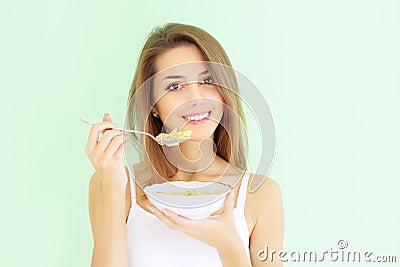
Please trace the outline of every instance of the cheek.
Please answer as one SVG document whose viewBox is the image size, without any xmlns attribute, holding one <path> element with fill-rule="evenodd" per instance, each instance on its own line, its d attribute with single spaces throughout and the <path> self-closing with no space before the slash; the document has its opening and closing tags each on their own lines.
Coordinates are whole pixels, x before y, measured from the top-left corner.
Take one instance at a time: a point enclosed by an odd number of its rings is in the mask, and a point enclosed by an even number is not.
<svg viewBox="0 0 400 267">
<path fill-rule="evenodd" d="M 175 99 L 166 95 L 167 96 L 162 97 L 156 104 L 155 106 L 159 113 L 160 113 L 161 117 L 165 118 L 171 114 L 176 109 L 180 102 Z"/>
<path fill-rule="evenodd" d="M 215 99 L 216 100 L 220 103 L 219 106 L 222 110 L 223 109 L 225 104 L 226 104 L 225 100 L 221 92 L 218 90 L 216 94 Z"/>
<path fill-rule="evenodd" d="M 219 102 L 224 103 L 225 103 L 224 98 L 219 88 L 217 87 L 215 87 L 208 91 L 208 93 L 206 95 L 207 98 L 213 99 Z"/>
<path fill-rule="evenodd" d="M 223 89 L 217 88 L 216 87 L 216 92 L 218 100 L 222 103 L 225 103 L 225 100 L 223 95 L 222 92 Z"/>
</svg>

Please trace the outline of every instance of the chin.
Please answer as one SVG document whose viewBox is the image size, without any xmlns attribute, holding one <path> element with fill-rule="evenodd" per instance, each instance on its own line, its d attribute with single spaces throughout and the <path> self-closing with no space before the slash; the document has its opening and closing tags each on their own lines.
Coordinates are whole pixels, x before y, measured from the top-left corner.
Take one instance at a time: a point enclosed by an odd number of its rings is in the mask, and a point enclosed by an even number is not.
<svg viewBox="0 0 400 267">
<path fill-rule="evenodd" d="M 191 138 L 192 141 L 200 141 L 204 139 L 213 139 L 214 135 L 214 131 L 201 131 L 197 130 L 197 131 L 191 129 L 193 132 Z M 215 130 L 214 128 L 213 130 Z"/>
<path fill-rule="evenodd" d="M 197 137 L 200 139 L 207 138 L 213 135 L 219 124 L 214 122 L 208 121 L 208 122 L 202 125 L 195 125 L 187 124 L 183 127 L 182 131 L 187 130 L 191 130 L 192 132 L 192 139 L 196 137 Z"/>
<path fill-rule="evenodd" d="M 212 136 L 191 136 L 193 137 L 189 140 L 194 141 L 201 141 L 205 139 L 213 139 Z"/>
</svg>

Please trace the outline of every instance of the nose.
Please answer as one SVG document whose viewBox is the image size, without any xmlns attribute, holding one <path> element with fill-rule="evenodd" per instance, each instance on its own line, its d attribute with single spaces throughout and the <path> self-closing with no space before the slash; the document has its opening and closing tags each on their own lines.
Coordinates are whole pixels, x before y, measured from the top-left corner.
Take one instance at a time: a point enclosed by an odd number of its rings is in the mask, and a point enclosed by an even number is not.
<svg viewBox="0 0 400 267">
<path fill-rule="evenodd" d="M 186 84 L 186 92 L 187 100 L 189 100 L 193 101 L 198 104 L 205 102 L 205 92 L 203 88 L 197 83 L 199 82 L 191 82 Z"/>
</svg>

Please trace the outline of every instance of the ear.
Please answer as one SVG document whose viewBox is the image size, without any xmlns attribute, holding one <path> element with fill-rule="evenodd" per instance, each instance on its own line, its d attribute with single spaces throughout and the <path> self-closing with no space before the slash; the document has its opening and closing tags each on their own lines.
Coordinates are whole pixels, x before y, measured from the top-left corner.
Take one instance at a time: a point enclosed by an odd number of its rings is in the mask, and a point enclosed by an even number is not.
<svg viewBox="0 0 400 267">
<path fill-rule="evenodd" d="M 159 117 L 159 114 L 155 108 L 152 108 L 151 112 L 153 116 L 158 117 Z"/>
</svg>

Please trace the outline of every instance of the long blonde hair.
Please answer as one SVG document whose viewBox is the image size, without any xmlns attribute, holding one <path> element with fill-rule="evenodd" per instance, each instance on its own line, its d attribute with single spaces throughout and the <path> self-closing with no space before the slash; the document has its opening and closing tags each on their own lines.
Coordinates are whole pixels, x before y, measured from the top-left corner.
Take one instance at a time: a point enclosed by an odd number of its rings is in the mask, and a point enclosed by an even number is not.
<svg viewBox="0 0 400 267">
<path fill-rule="evenodd" d="M 196 45 L 201 52 L 205 61 L 218 63 L 222 65 L 231 67 L 231 64 L 224 50 L 217 40 L 205 31 L 197 27 L 189 25 L 174 23 L 169 23 L 153 29 L 145 43 L 139 58 L 136 70 L 129 94 L 128 100 L 126 121 L 129 129 L 136 129 L 147 132 L 156 136 L 161 132 L 163 124 L 160 118 L 152 116 L 150 111 L 155 103 L 152 103 L 151 83 L 145 82 L 156 73 L 155 63 L 157 56 L 170 49 L 184 45 Z M 239 96 L 239 91 L 233 71 L 227 71 L 230 73 L 225 73 L 225 80 L 229 80 L 230 90 L 220 90 L 225 101 L 225 105 L 238 115 L 236 117 L 230 116 L 228 112 L 224 114 L 214 133 L 214 142 L 217 149 L 216 154 L 234 166 L 242 170 L 247 170 L 246 158 L 240 124 L 241 122 L 246 129 L 246 123 L 242 107 Z M 157 173 L 151 172 L 154 175 L 167 179 L 176 173 L 177 167 L 170 163 L 164 153 L 162 147 L 148 137 L 143 135 L 132 135 L 131 137 L 140 153 L 142 163 L 145 163 L 145 168 L 150 171 L 154 168 Z M 230 139 L 227 130 L 228 129 L 234 138 Z M 149 177 L 149 179 L 156 179 L 158 177 Z M 227 129 L 221 126 L 222 123 Z"/>
</svg>

